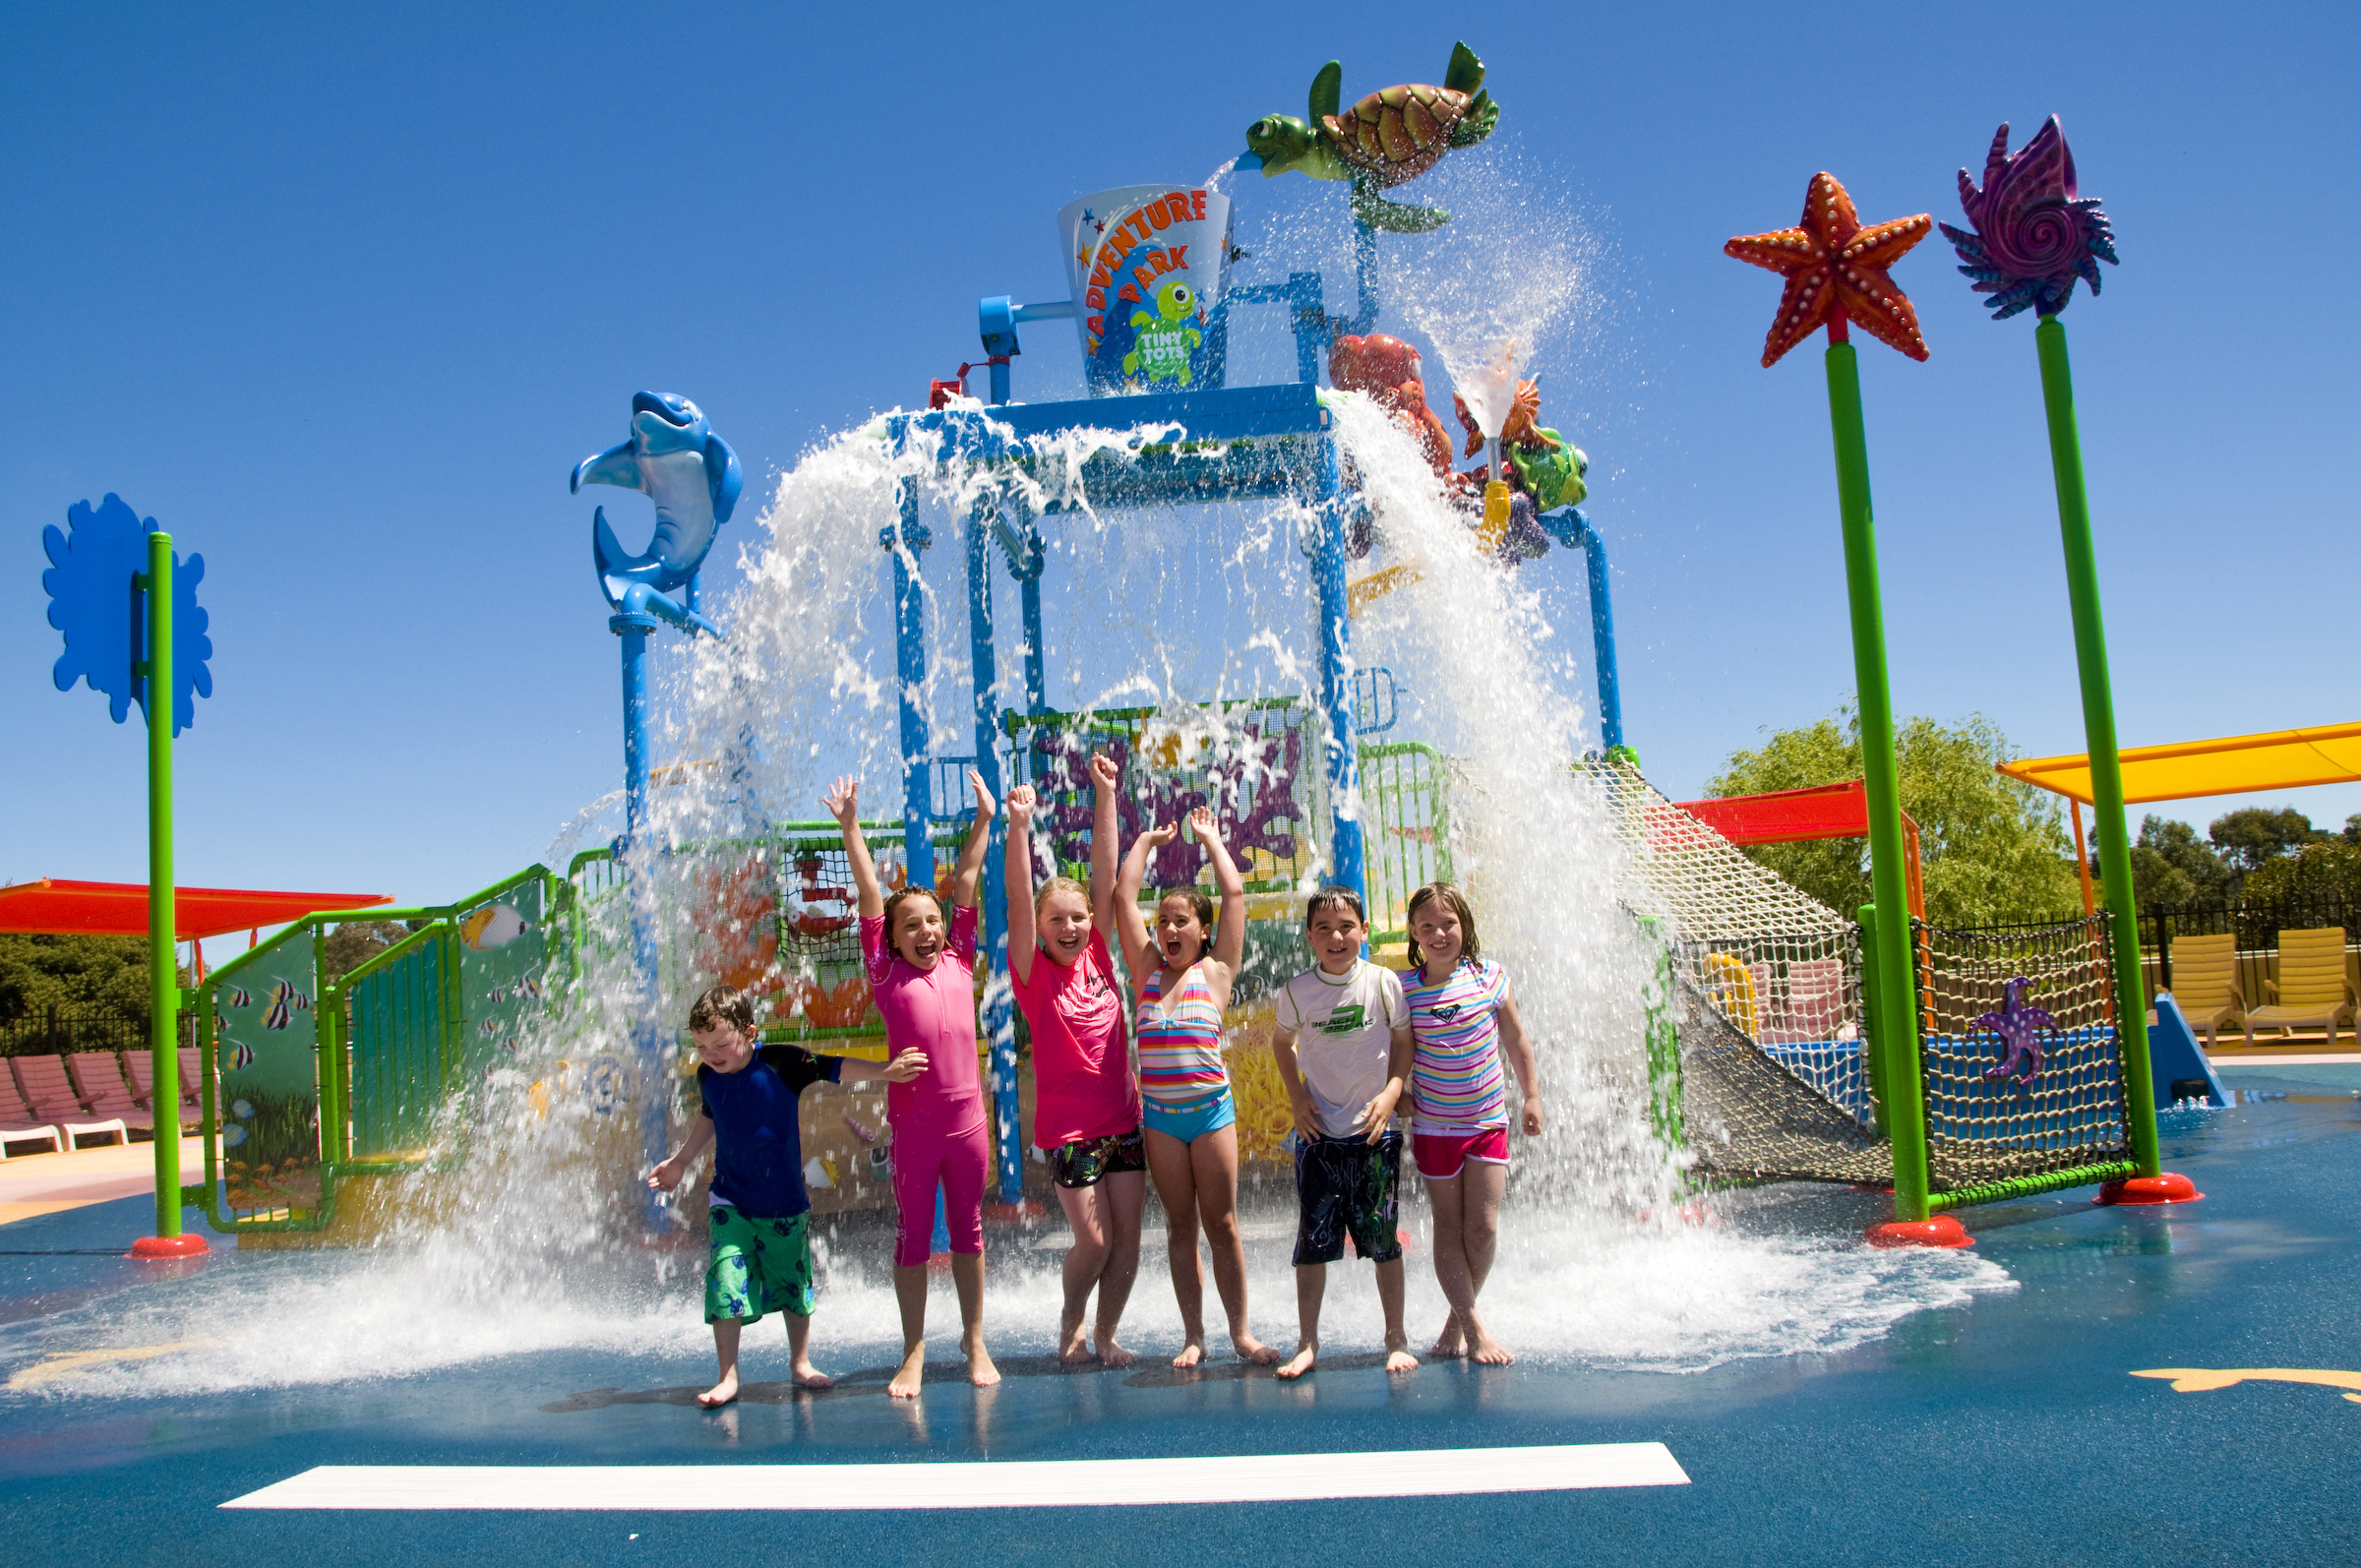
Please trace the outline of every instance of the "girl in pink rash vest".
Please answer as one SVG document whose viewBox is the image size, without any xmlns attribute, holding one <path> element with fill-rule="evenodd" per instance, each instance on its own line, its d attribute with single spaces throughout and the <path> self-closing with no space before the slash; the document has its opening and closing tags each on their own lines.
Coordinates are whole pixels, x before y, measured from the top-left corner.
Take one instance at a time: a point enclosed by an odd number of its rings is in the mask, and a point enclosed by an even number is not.
<svg viewBox="0 0 2361 1568">
<path fill-rule="evenodd" d="M 970 1381 L 984 1387 L 1000 1381 L 982 1333 L 983 1245 L 981 1204 L 992 1156 L 979 1075 L 973 967 L 976 953 L 977 888 L 996 805 L 979 772 L 968 774 L 977 801 L 974 821 L 957 863 L 949 921 L 931 887 L 913 884 L 885 899 L 857 814 L 858 780 L 841 777 L 823 801 L 839 824 L 858 893 L 864 963 L 894 1060 L 914 1055 L 925 1069 L 888 1090 L 887 1118 L 893 1129 L 892 1177 L 897 1213 L 894 1282 L 905 1346 L 903 1361 L 887 1388 L 893 1398 L 916 1398 L 924 1371 L 928 1257 L 938 1186 L 942 1196 Z"/>
<path fill-rule="evenodd" d="M 1009 920 L 1009 958 L 1015 997 L 1029 1026 L 1036 1082 L 1035 1145 L 1045 1153 L 1074 1239 L 1065 1257 L 1059 1354 L 1064 1362 L 1127 1366 L 1137 1358 L 1114 1338 L 1136 1274 L 1146 1182 L 1140 1091 L 1129 1060 L 1124 998 L 1104 934 L 1113 924 L 1116 874 L 1115 765 L 1102 755 L 1090 763 L 1099 794 L 1089 891 L 1064 876 L 1053 876 L 1035 892 L 1029 827 L 1036 797 L 1031 785 L 1018 785 L 1009 793 L 1005 872 Z M 1093 1288 L 1098 1292 L 1094 1350 L 1083 1325 Z"/>
</svg>

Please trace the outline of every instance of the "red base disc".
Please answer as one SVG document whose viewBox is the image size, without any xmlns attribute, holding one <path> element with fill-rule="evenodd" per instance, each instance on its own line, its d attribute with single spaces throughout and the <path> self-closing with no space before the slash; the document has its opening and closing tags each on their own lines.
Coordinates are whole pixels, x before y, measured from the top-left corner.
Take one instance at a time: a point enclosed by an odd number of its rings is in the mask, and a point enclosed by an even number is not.
<svg viewBox="0 0 2361 1568">
<path fill-rule="evenodd" d="M 2101 1205 L 2157 1205 L 2197 1201 L 2205 1196 L 2186 1176 L 2167 1172 L 2154 1176 L 2137 1176 L 2104 1182 L 2093 1202 Z"/>
<path fill-rule="evenodd" d="M 135 1239 L 129 1256 L 138 1259 L 167 1259 L 205 1255 L 211 1250 L 203 1235 L 185 1233 L 175 1237 L 146 1236 Z"/>
<path fill-rule="evenodd" d="M 1865 1235 L 1869 1242 L 1879 1247 L 1925 1246 L 1952 1249 L 1973 1246 L 1974 1242 L 1955 1216 L 1940 1213 L 1926 1220 L 1913 1222 L 1892 1221 L 1871 1227 Z"/>
</svg>

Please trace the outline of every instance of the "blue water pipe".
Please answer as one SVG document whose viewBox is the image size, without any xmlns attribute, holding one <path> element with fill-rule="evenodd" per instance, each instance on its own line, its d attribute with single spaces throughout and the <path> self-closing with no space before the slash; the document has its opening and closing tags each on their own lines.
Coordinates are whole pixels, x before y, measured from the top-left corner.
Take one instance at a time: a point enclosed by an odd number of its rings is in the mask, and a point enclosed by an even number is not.
<svg viewBox="0 0 2361 1568">
<path fill-rule="evenodd" d="M 879 543 L 893 560 L 900 746 L 903 760 L 905 885 L 932 889 L 936 882 L 932 840 L 930 760 L 927 754 L 928 732 L 921 700 L 926 675 L 923 589 L 918 558 L 932 543 L 932 533 L 919 522 L 916 485 L 904 479 L 897 487 L 898 523 L 880 530 Z"/>
<path fill-rule="evenodd" d="M 1609 753 L 1624 745 L 1608 569 L 1603 538 L 1578 508 L 1568 508 L 1542 516 L 1539 520 L 1550 535 L 1569 548 L 1579 547 L 1585 554 L 1593 630 L 1602 747 Z"/>
<path fill-rule="evenodd" d="M 981 954 L 988 966 L 982 1013 L 989 1051 L 995 1103 L 1000 1201 L 1009 1206 L 1023 1203 L 1021 1118 L 1008 950 L 1008 915 L 1004 877 L 998 874 L 1004 854 L 1005 814 L 995 819 L 981 883 L 984 941 Z M 997 802 L 1003 794 L 999 755 L 999 719 L 990 551 L 999 507 L 989 495 L 971 508 L 966 532 L 976 755 L 975 765 Z"/>
<path fill-rule="evenodd" d="M 1333 440 L 1320 443 L 1315 512 L 1318 521 L 1311 557 L 1321 639 L 1320 700 L 1327 719 L 1326 764 L 1332 831 L 1330 879 L 1366 896 L 1363 873 L 1363 838 L 1358 799 L 1358 752 L 1354 725 L 1346 538 L 1347 506 L 1343 494 L 1340 457 Z"/>
</svg>

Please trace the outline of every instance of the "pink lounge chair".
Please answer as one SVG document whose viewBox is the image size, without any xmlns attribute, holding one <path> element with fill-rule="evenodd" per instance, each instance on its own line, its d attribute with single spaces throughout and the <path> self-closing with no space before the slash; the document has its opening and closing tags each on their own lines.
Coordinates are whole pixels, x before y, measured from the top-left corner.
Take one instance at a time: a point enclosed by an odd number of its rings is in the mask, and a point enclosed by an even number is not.
<svg viewBox="0 0 2361 1568">
<path fill-rule="evenodd" d="M 196 1080 L 196 1051 L 183 1049 L 177 1053 L 182 1075 L 178 1084 L 179 1117 L 184 1132 L 195 1130 L 202 1122 L 201 1087 Z M 146 1050 L 127 1050 L 124 1054 L 124 1064 L 131 1082 L 135 1106 L 153 1114 L 152 1052 Z"/>
<path fill-rule="evenodd" d="M 1846 1021 L 1843 962 L 1834 958 L 1789 960 L 1774 1022 L 1761 1037 L 1764 1044 L 1808 1044 L 1834 1042 Z M 1767 991 L 1766 977 L 1756 983 Z M 1757 966 L 1767 974 L 1769 966 Z"/>
<path fill-rule="evenodd" d="M 78 1097 L 96 1117 L 119 1119 L 128 1127 L 152 1131 L 157 1121 L 153 1115 L 135 1101 L 114 1052 L 78 1052 L 69 1058 L 69 1070 Z"/>
<path fill-rule="evenodd" d="M 55 1055 L 29 1055 L 12 1058 L 27 1107 L 40 1119 L 57 1124 L 64 1131 L 68 1150 L 79 1148 L 79 1136 L 113 1132 L 126 1145 L 129 1141 L 127 1123 L 119 1118 L 94 1116 L 81 1102 L 70 1085 L 63 1059 Z"/>
<path fill-rule="evenodd" d="M 0 1161 L 7 1158 L 6 1143 L 47 1140 L 54 1151 L 62 1152 L 65 1146 L 64 1136 L 56 1125 L 42 1123 L 25 1105 L 12 1072 L 0 1070 Z"/>
</svg>

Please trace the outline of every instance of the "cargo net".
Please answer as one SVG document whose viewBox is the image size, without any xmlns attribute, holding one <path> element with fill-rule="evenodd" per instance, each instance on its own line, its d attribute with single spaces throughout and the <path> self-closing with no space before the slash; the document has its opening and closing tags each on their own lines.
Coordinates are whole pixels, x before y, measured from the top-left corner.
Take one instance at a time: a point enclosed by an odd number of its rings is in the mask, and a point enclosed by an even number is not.
<svg viewBox="0 0 2361 1568">
<path fill-rule="evenodd" d="M 1875 1131 L 1863 1051 L 1859 941 L 1854 924 L 1748 858 L 1723 836 L 1664 797 L 1629 767 L 1602 763 L 1585 769 L 1631 854 L 1622 898 L 1638 916 L 1663 922 L 1671 948 L 1678 1002 L 1683 1100 L 1690 1143 L 1704 1175 L 1731 1178 L 1789 1178 L 1860 1181 L 1891 1179 L 1891 1158 Z"/>
<path fill-rule="evenodd" d="M 2108 915 L 2104 912 L 2079 920 L 2034 926 L 1950 931 L 1913 922 L 1931 1189 L 1948 1191 L 2130 1159 L 2128 1123 L 2114 1017 Z"/>
</svg>

